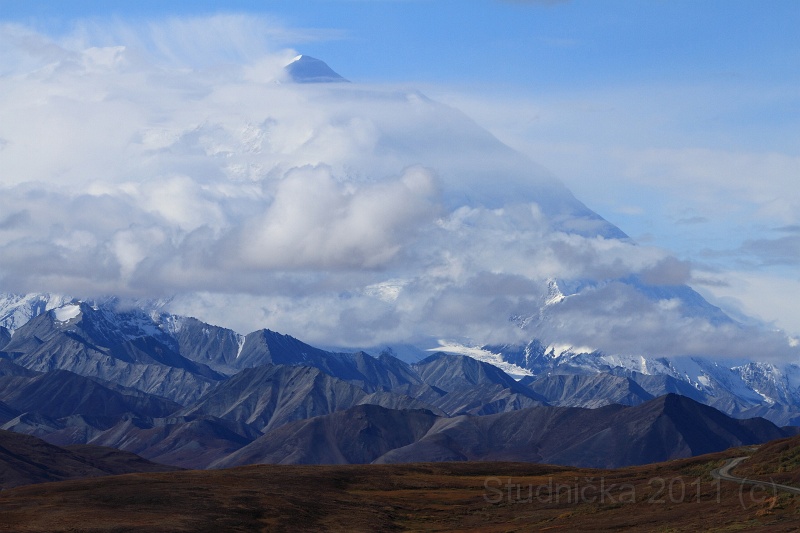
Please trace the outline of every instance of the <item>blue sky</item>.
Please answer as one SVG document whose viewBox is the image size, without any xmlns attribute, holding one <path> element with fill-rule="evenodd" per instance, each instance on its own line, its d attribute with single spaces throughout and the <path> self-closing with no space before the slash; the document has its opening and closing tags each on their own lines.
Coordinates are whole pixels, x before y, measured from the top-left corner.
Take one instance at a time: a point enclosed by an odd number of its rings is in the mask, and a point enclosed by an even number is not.
<svg viewBox="0 0 800 533">
<path fill-rule="evenodd" d="M 16 23 L 57 39 L 72 39 L 87 23 L 93 30 L 89 44 L 111 45 L 119 33 L 97 30 L 169 19 L 187 19 L 228 12 L 256 17 L 272 31 L 265 39 L 270 52 L 289 48 L 324 60 L 345 77 L 357 83 L 413 88 L 463 111 L 503 141 L 549 169 L 588 205 L 643 244 L 670 251 L 693 266 L 692 286 L 713 301 L 800 335 L 800 314 L 794 301 L 800 290 L 800 53 L 800 3 L 793 1 L 554 1 L 348 0 L 254 1 L 24 2 L 0 0 L 0 20 Z M 223 63 L 247 61 L 235 54 L 212 56 Z M 184 60 L 204 62 L 209 58 L 199 54 Z"/>
<path fill-rule="evenodd" d="M 330 38 L 302 45 L 307 54 L 321 56 L 358 81 L 449 83 L 483 83 L 494 78 L 498 83 L 517 85 L 533 90 L 578 84 L 616 85 L 622 83 L 668 80 L 701 81 L 732 75 L 777 83 L 797 82 L 798 68 L 796 26 L 800 12 L 796 2 L 723 0 L 701 2 L 683 1 L 538 1 L 373 0 L 225 1 L 173 1 L 107 2 L 103 1 L 25 2 L 1 1 L 3 18 L 55 31 L 67 29 L 73 20 L 91 17 L 147 18 L 229 12 L 266 13 L 289 27 L 324 30 Z"/>
</svg>

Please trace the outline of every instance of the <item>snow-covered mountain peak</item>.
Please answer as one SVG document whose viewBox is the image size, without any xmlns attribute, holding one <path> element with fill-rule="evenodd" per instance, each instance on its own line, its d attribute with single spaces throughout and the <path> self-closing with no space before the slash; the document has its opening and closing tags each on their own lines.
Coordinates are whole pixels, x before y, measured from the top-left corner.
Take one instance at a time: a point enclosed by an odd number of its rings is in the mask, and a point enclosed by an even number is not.
<svg viewBox="0 0 800 533">
<path fill-rule="evenodd" d="M 65 295 L 42 293 L 31 293 L 23 295 L 6 293 L 8 294 L 0 294 L 0 326 L 7 328 L 12 333 L 31 319 L 46 312 L 73 302 L 73 298 Z"/>
<path fill-rule="evenodd" d="M 553 305 L 554 304 L 559 303 L 565 299 L 565 295 L 564 295 L 555 279 L 548 279 L 548 292 L 545 301 L 545 306 Z"/>
<path fill-rule="evenodd" d="M 318 83 L 347 82 L 347 80 L 332 69 L 323 61 L 306 55 L 301 54 L 297 56 L 288 64 L 284 68 L 290 79 L 297 83 Z"/>
</svg>

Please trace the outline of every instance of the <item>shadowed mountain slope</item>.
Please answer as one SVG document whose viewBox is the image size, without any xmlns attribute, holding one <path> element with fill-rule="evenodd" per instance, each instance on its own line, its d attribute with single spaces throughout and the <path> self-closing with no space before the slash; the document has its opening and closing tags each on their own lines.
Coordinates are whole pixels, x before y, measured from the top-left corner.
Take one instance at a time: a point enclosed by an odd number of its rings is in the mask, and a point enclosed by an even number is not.
<svg viewBox="0 0 800 533">
<path fill-rule="evenodd" d="M 284 335 L 265 329 L 251 333 L 246 336 L 240 353 L 235 361 L 236 367 L 242 369 L 266 365 L 297 365 L 315 367 L 331 376 L 354 383 L 366 391 L 387 390 L 401 386 L 414 386 L 422 384 L 422 380 L 406 365 L 398 360 L 391 361 L 387 358 L 375 358 L 363 352 L 347 353 L 337 353 L 316 348 L 288 335 Z"/>
<path fill-rule="evenodd" d="M 538 377 L 528 376 L 520 380 L 520 384 L 526 385 L 552 405 L 594 408 L 611 404 L 636 405 L 652 399 L 655 397 L 630 378 L 604 373 L 595 374 L 557 374 Z"/>
<path fill-rule="evenodd" d="M 94 379 L 81 376 L 66 370 L 55 370 L 30 377 L 24 376 L 0 376 L 0 399 L 15 409 L 25 412 L 37 412 L 53 418 L 59 418 L 77 414 L 99 416 L 119 416 L 129 412 L 144 416 L 162 417 L 178 410 L 181 406 L 175 402 L 149 394 L 133 388 L 122 387 L 111 383 L 102 384 Z"/>
<path fill-rule="evenodd" d="M 532 395 L 531 391 L 520 385 L 511 377 L 497 367 L 467 356 L 438 352 L 419 362 L 411 365 L 423 381 L 429 385 L 448 392 L 460 390 L 480 385 L 498 384 L 518 392 L 523 392 Z"/>
<path fill-rule="evenodd" d="M 110 447 L 131 452 L 158 463 L 187 468 L 206 468 L 211 462 L 228 455 L 245 446 L 262 434 L 245 424 L 204 415 L 200 416 L 174 417 L 162 419 L 126 419 L 92 438 L 88 444 Z"/>
<path fill-rule="evenodd" d="M 215 370 L 227 374 L 234 374 L 237 370 L 237 358 L 244 342 L 244 337 L 229 329 L 208 324 L 192 317 L 180 317 L 168 316 L 167 321 L 167 327 L 180 355 L 194 362 L 206 365 Z"/>
<path fill-rule="evenodd" d="M 370 406 L 291 423 L 270 431 L 243 449 L 218 462 L 214 466 L 231 466 L 253 462 L 300 463 L 345 461 L 387 463 L 454 461 L 523 461 L 606 468 L 647 463 L 708 453 L 746 444 L 755 444 L 793 434 L 763 419 L 737 420 L 692 400 L 675 395 L 667 395 L 634 407 L 613 405 L 595 409 L 541 406 L 493 415 L 442 418 L 425 411 L 399 411 Z M 402 429 L 396 438 L 382 429 L 393 425 Z M 392 446 L 414 434 L 416 439 L 401 446 Z M 429 428 L 423 434 L 418 431 L 423 419 Z M 369 439 L 369 446 L 358 444 L 359 439 Z M 387 450 L 384 454 L 375 457 L 374 450 Z M 350 450 L 348 455 L 335 450 Z"/>
<path fill-rule="evenodd" d="M 20 415 L 21 413 L 15 409 L 9 406 L 5 402 L 0 401 L 0 424 L 4 424 Z"/>
<path fill-rule="evenodd" d="M 136 472 L 165 472 L 175 468 L 149 462 L 136 455 L 108 448 L 84 446 L 73 449 L 67 449 L 49 444 L 35 437 L 0 430 L 0 488 L 7 488 L 34 483 Z"/>
<path fill-rule="evenodd" d="M 213 464 L 214 468 L 254 463 L 301 464 L 346 464 L 369 463 L 393 449 L 412 443 L 424 436 L 438 418 L 429 411 L 419 410 L 393 410 L 374 405 L 359 405 L 348 410 L 287 424 L 260 438 L 224 459 Z"/>
<path fill-rule="evenodd" d="M 354 406 L 368 394 L 355 385 L 324 373 L 318 368 L 303 366 L 268 365 L 243 370 L 204 396 L 195 404 L 183 410 L 180 414 L 208 414 L 222 418 L 243 422 L 263 431 L 290 421 L 326 414 Z"/>
<path fill-rule="evenodd" d="M 6 328 L 0 325 L 0 351 L 4 348 L 11 339 L 11 335 L 10 331 Z"/>
<path fill-rule="evenodd" d="M 154 325 L 143 313 L 117 313 L 80 303 L 49 311 L 37 316 L 15 331 L 12 339 L 3 349 L 5 356 L 17 364 L 31 370 L 45 372 L 57 369 L 68 370 L 80 375 L 99 378 L 125 386 L 129 386 L 182 403 L 197 397 L 224 377 L 207 366 L 184 358 L 170 347 L 171 339 Z"/>
<path fill-rule="evenodd" d="M 714 409 L 678 395 L 669 394 L 634 407 L 613 405 L 595 409 L 539 407 L 484 417 L 464 417 L 442 420 L 419 442 L 388 453 L 378 462 L 397 462 L 424 461 L 428 458 L 450 455 L 453 459 L 460 457 L 466 460 L 521 460 L 570 465 L 608 468 L 647 463 L 720 451 L 733 446 L 765 442 L 791 433 L 763 419 L 740 420 L 731 418 Z"/>
</svg>

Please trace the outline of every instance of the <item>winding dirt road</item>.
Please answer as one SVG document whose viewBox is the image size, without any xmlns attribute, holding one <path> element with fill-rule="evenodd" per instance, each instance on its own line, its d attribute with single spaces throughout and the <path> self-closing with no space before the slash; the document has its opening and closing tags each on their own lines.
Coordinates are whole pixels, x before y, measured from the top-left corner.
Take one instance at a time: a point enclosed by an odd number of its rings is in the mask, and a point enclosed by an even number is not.
<svg viewBox="0 0 800 533">
<path fill-rule="evenodd" d="M 779 490 L 795 494 L 800 494 L 800 488 L 776 483 L 768 481 L 764 481 L 740 478 L 731 474 L 730 471 L 749 457 L 745 456 L 731 459 L 726 462 L 722 467 L 712 470 L 711 475 L 716 479 L 738 483 L 742 485 L 753 485 L 765 487 L 774 491 Z"/>
</svg>

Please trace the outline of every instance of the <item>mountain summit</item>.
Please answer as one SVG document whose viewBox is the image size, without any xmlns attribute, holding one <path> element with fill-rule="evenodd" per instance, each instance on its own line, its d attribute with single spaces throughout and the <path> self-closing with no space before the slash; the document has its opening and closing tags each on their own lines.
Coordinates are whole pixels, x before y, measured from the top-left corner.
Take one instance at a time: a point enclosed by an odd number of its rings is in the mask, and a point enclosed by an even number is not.
<svg viewBox="0 0 800 533">
<path fill-rule="evenodd" d="M 324 61 L 305 55 L 298 55 L 284 68 L 291 80 L 297 83 L 324 83 L 347 82 L 349 81 L 330 68 Z"/>
</svg>

